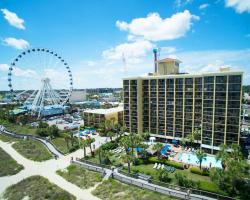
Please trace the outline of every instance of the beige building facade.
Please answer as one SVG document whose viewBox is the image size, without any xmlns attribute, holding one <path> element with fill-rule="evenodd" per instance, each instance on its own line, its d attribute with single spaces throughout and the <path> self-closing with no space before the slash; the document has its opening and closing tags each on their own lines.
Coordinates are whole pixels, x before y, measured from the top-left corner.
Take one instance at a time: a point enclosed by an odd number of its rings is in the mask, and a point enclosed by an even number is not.
<svg viewBox="0 0 250 200">
<path fill-rule="evenodd" d="M 107 120 L 109 120 L 113 123 L 115 124 L 118 123 L 122 124 L 123 122 L 123 107 L 120 106 L 118 107 L 107 109 L 101 109 L 85 110 L 83 114 L 84 118 L 84 125 L 87 126 L 93 126 L 98 127 Z"/>
<path fill-rule="evenodd" d="M 123 79 L 124 101 L 124 125 L 132 132 L 140 133 L 147 132 L 156 137 L 164 139 L 175 139 L 179 140 L 185 137 L 196 129 L 201 130 L 201 146 L 207 153 L 213 153 L 218 150 L 220 144 L 239 144 L 240 138 L 242 82 L 243 73 L 224 69 L 214 73 L 190 74 L 179 74 L 179 65 L 180 61 L 175 59 L 165 59 L 158 62 L 157 72 L 150 76 L 131 77 Z"/>
</svg>

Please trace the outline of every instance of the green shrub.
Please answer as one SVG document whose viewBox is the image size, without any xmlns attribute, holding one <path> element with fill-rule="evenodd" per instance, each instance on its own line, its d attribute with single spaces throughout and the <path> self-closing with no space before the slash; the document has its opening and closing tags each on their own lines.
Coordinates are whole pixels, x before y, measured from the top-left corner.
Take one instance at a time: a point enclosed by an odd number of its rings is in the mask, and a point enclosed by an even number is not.
<svg viewBox="0 0 250 200">
<path fill-rule="evenodd" d="M 165 161 L 165 165 L 166 164 L 170 166 L 174 167 L 178 169 L 184 170 L 184 167 L 182 163 L 180 163 L 172 161 Z"/>
<path fill-rule="evenodd" d="M 169 173 L 165 170 L 162 169 L 157 172 L 157 176 L 158 180 L 162 182 L 169 183 L 171 180 L 170 176 L 169 178 Z"/>
<path fill-rule="evenodd" d="M 160 163 L 165 164 L 169 166 L 175 167 L 175 168 L 183 170 L 184 168 L 182 163 L 174 162 L 175 161 L 163 160 L 158 160 L 157 157 L 150 157 L 148 160 L 148 162 L 153 164 L 156 163 Z"/>
<path fill-rule="evenodd" d="M 75 151 L 80 147 L 77 145 L 73 145 L 75 146 L 70 147 L 69 151 L 70 153 Z"/>
<path fill-rule="evenodd" d="M 139 170 L 137 169 L 133 169 L 132 167 L 131 172 L 132 170 L 132 174 L 135 174 L 139 172 Z"/>
<path fill-rule="evenodd" d="M 178 186 L 179 185 L 183 187 L 192 188 L 198 188 L 199 186 L 199 182 L 196 182 L 192 180 L 187 178 L 187 176 L 181 173 L 176 172 L 178 173 L 175 174 L 175 178 L 177 179 Z"/>
<path fill-rule="evenodd" d="M 199 186 L 197 187 L 201 190 L 204 190 L 210 192 L 222 194 L 222 195 L 226 195 L 226 193 L 222 192 L 215 183 L 206 181 L 199 181 Z"/>
<path fill-rule="evenodd" d="M 116 142 L 112 141 L 108 142 L 107 143 L 102 145 L 102 149 L 105 150 L 112 150 L 117 148 L 118 146 L 118 144 Z"/>
<path fill-rule="evenodd" d="M 197 167 L 192 167 L 190 168 L 190 172 L 192 172 L 192 173 L 204 176 L 209 176 L 209 171 L 207 170 L 202 170 L 204 169 L 201 170 Z"/>
<path fill-rule="evenodd" d="M 141 159 L 135 158 L 133 162 L 134 165 L 137 166 L 135 165 L 140 165 L 145 164 L 145 163 L 144 159 Z"/>
</svg>

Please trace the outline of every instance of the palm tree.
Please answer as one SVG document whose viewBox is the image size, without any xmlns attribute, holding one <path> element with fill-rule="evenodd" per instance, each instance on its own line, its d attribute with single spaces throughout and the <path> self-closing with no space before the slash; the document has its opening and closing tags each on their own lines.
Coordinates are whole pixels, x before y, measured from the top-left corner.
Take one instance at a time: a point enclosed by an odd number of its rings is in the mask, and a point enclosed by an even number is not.
<svg viewBox="0 0 250 200">
<path fill-rule="evenodd" d="M 193 132 L 189 134 L 188 134 L 186 138 L 189 143 L 190 143 L 190 144 L 192 148 L 195 140 L 194 136 L 194 132 Z"/>
<path fill-rule="evenodd" d="M 143 140 L 141 136 L 141 135 L 134 133 L 132 133 L 128 136 L 127 137 L 129 141 L 130 146 L 128 147 L 131 147 L 132 151 L 132 155 L 134 155 L 134 149 L 137 147 L 141 146 L 141 144 Z M 137 150 L 136 152 L 136 158 L 137 156 Z"/>
<path fill-rule="evenodd" d="M 69 151 L 69 142 L 71 138 L 68 134 L 65 134 L 64 139 L 66 143 L 68 151 Z"/>
<path fill-rule="evenodd" d="M 87 140 L 83 140 L 81 143 L 81 147 L 83 148 L 84 152 L 84 157 L 86 157 L 86 147 L 88 147 L 89 143 L 89 141 Z"/>
<path fill-rule="evenodd" d="M 221 162 L 223 170 L 227 169 L 226 168 L 226 163 L 229 158 L 228 147 L 224 144 L 222 144 L 218 147 L 220 148 L 217 154 L 216 153 L 216 158 L 217 162 L 219 160 L 221 160 Z"/>
<path fill-rule="evenodd" d="M 143 134 L 142 132 L 142 137 L 144 140 L 148 140 L 150 136 L 150 133 L 148 132 L 144 132 Z"/>
<path fill-rule="evenodd" d="M 90 148 L 91 155 L 93 156 L 92 145 L 93 142 L 94 144 L 95 140 L 94 138 L 88 138 L 87 141 L 88 145 Z"/>
<path fill-rule="evenodd" d="M 121 157 L 124 162 L 128 164 L 128 172 L 130 175 L 131 171 L 131 163 L 133 159 L 133 157 L 131 153 L 130 152 L 129 150 L 128 153 L 122 155 Z"/>
<path fill-rule="evenodd" d="M 115 123 L 114 126 L 114 130 L 116 133 L 117 138 L 121 136 L 121 131 L 120 133 L 121 125 L 120 123 Z"/>
<path fill-rule="evenodd" d="M 70 132 L 70 137 L 71 145 L 73 148 L 74 144 L 74 136 L 73 132 Z"/>
<path fill-rule="evenodd" d="M 103 132 L 105 135 L 106 131 L 105 121 L 101 121 L 103 122 L 100 122 L 99 126 L 101 130 L 100 132 Z"/>
<path fill-rule="evenodd" d="M 129 174 L 131 172 L 130 165 L 132 158 L 132 156 L 129 150 L 130 145 L 131 147 L 130 139 L 128 137 L 124 137 L 118 142 L 120 142 L 120 146 L 124 147 L 125 151 L 126 154 L 123 157 L 128 164 L 128 170 Z"/>
<path fill-rule="evenodd" d="M 98 154 L 99 164 L 102 164 L 102 159 L 104 150 L 103 149 L 101 145 L 96 151 Z"/>
<path fill-rule="evenodd" d="M 241 161 L 243 157 L 241 150 L 240 151 L 240 146 L 236 144 L 232 144 L 231 146 L 232 152 L 231 150 L 231 155 L 232 159 L 237 160 L 239 163 L 240 159 Z"/>
<path fill-rule="evenodd" d="M 207 157 L 207 153 L 206 155 L 201 149 L 196 152 L 196 156 L 198 160 L 200 169 L 201 170 L 202 161 Z"/>
<path fill-rule="evenodd" d="M 153 150 L 156 150 L 157 152 L 157 156 L 159 160 L 160 157 L 160 152 L 163 147 L 163 144 L 158 142 L 153 145 Z"/>
<path fill-rule="evenodd" d="M 121 135 L 125 135 L 123 134 L 127 131 L 127 127 L 126 126 L 122 126 L 120 129 L 121 133 Z"/>
<path fill-rule="evenodd" d="M 107 135 L 110 139 L 112 142 L 112 139 L 115 135 L 113 131 L 108 131 Z"/>
<path fill-rule="evenodd" d="M 201 130 L 200 130 L 197 128 L 195 128 L 194 131 L 193 136 L 194 134 L 194 138 L 196 141 L 197 144 L 200 139 L 201 141 Z"/>
<path fill-rule="evenodd" d="M 112 128 L 112 121 L 107 119 L 105 121 L 105 129 L 107 130 L 111 130 Z"/>
<path fill-rule="evenodd" d="M 200 140 L 201 135 L 200 134 L 200 130 L 196 128 L 191 132 L 193 133 L 188 134 L 186 138 L 187 140 L 191 145 L 192 148 L 194 145 L 195 139 L 197 144 L 199 139 Z"/>
</svg>

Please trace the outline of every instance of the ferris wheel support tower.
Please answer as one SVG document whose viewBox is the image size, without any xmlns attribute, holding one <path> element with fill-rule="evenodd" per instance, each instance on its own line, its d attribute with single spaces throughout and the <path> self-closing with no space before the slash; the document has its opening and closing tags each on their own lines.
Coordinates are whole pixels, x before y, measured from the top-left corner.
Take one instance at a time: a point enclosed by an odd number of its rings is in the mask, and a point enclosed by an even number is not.
<svg viewBox="0 0 250 200">
<path fill-rule="evenodd" d="M 52 88 L 50 84 L 50 80 L 49 78 L 45 78 L 41 80 L 42 82 L 42 86 L 40 90 L 37 93 L 32 104 L 31 109 L 33 112 L 37 112 L 38 114 L 38 118 L 40 117 L 41 113 L 41 112 L 46 104 L 47 104 L 46 99 L 49 99 L 50 101 L 49 103 L 52 105 L 59 105 L 61 102 L 62 101 L 57 93 Z"/>
</svg>

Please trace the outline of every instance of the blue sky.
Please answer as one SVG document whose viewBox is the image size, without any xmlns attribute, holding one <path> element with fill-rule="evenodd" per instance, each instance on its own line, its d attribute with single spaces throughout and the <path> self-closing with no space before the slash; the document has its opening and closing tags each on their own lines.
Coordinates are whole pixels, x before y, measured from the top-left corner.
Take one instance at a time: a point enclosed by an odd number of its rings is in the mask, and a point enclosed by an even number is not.
<svg viewBox="0 0 250 200">
<path fill-rule="evenodd" d="M 218 70 L 222 66 L 228 66 L 235 70 L 244 70 L 244 84 L 250 84 L 250 0 L 131 0 L 38 0 L 34 1 L 24 0 L 0 0 L 0 89 L 7 89 L 7 72 L 8 66 L 18 54 L 29 48 L 42 47 L 50 49 L 61 55 L 69 64 L 72 70 L 75 88 L 114 87 L 122 87 L 121 77 L 134 75 L 142 75 L 153 70 L 152 49 L 157 47 L 161 48 L 160 58 L 171 57 L 176 57 L 182 60 L 181 71 L 193 73 Z M 13 86 L 17 89 L 28 89 L 40 85 L 38 80 L 41 74 L 48 76 L 52 81 L 55 88 L 68 86 L 67 73 L 62 65 L 48 66 L 41 66 L 36 55 L 16 67 L 16 71 L 13 75 Z M 44 64 L 50 58 L 44 57 Z M 42 73 L 43 69 L 47 73 Z"/>
</svg>

